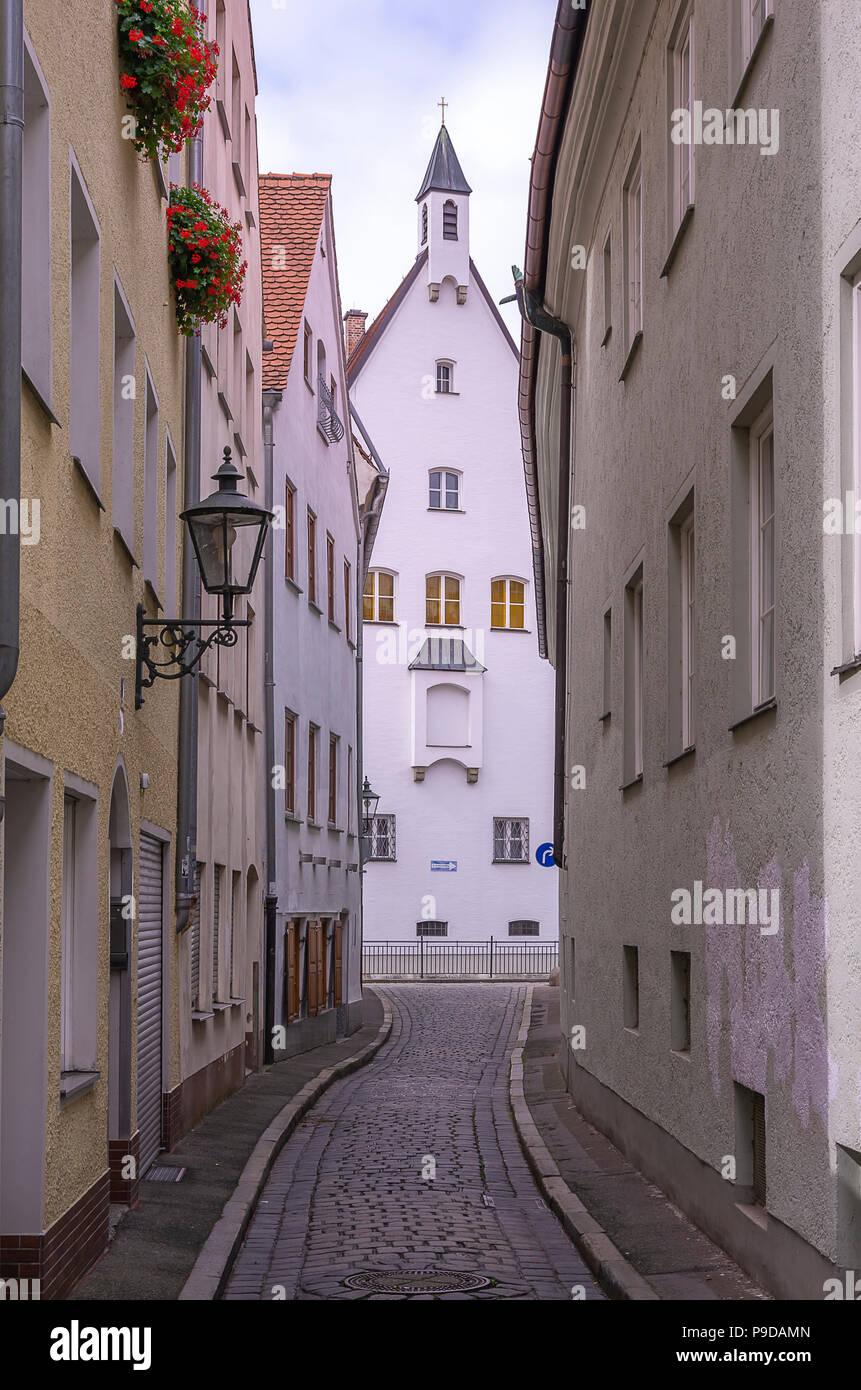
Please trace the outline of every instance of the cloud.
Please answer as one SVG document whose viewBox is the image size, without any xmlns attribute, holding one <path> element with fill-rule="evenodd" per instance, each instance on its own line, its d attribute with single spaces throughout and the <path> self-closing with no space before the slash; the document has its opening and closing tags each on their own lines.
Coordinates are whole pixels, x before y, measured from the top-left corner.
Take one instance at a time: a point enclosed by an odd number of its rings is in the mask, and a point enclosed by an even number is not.
<svg viewBox="0 0 861 1390">
<path fill-rule="evenodd" d="M 555 11 L 553 0 L 362 0 L 251 0 L 259 87 L 257 107 L 260 166 L 263 172 L 331 172 L 342 303 L 377 313 L 414 261 L 417 246 L 415 198 L 439 127 L 441 95 L 449 103 L 445 117 L 464 172 L 474 191 L 471 200 L 471 252 L 495 300 L 512 292 L 511 263 L 522 264 L 529 175 Z M 502 311 L 517 341 L 520 320 L 513 305 Z"/>
</svg>

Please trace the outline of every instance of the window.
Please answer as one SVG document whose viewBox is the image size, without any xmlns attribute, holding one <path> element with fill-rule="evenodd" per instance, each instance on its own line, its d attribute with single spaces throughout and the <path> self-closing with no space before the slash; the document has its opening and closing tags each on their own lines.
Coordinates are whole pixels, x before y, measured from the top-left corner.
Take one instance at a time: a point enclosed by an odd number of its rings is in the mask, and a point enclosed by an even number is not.
<svg viewBox="0 0 861 1390">
<path fill-rule="evenodd" d="M 421 216 L 422 220 L 421 243 L 423 246 L 427 243 L 428 233 L 428 207 L 427 203 L 423 203 L 422 212 Z"/>
<path fill-rule="evenodd" d="M 216 0 L 216 40 L 220 55 L 226 55 L 226 12 L 224 0 Z M 217 66 L 216 92 L 218 101 L 223 105 L 226 98 L 224 75 L 225 63 L 220 61 Z"/>
<path fill-rule="evenodd" d="M 285 577 L 295 583 L 295 503 L 296 489 L 288 479 L 285 485 Z"/>
<path fill-rule="evenodd" d="M 491 580 L 491 628 L 505 628 L 523 630 L 525 625 L 525 582 L 518 579 L 501 578 Z"/>
<path fill-rule="evenodd" d="M 355 789 L 353 783 L 353 749 L 348 744 L 346 800 L 347 798 L 347 830 L 348 834 L 354 834 L 354 795 Z"/>
<path fill-rule="evenodd" d="M 172 613 L 178 611 L 176 590 L 177 584 L 177 503 L 176 498 L 177 476 L 177 465 L 175 453 L 170 436 L 167 434 L 165 449 L 166 484 L 165 491 L 165 516 L 164 537 L 165 553 L 164 572 L 165 576 L 164 591 L 164 608 Z"/>
<path fill-rule="evenodd" d="M 328 793 L 328 819 L 330 826 L 335 826 L 337 822 L 337 774 L 338 752 L 338 737 L 330 734 L 329 746 Z"/>
<path fill-rule="evenodd" d="M 48 92 L 35 58 L 25 37 L 24 56 L 24 119 L 22 169 L 22 329 L 21 362 L 25 373 L 45 404 L 50 406 L 52 401 L 52 349 L 50 177 L 50 116 Z"/>
<path fill-rule="evenodd" d="M 289 711 L 285 711 L 285 736 L 284 757 L 285 779 L 285 810 L 289 814 L 294 816 L 296 809 L 295 758 L 296 752 L 296 715 Z"/>
<path fill-rule="evenodd" d="M 515 920 L 508 923 L 508 937 L 539 936 L 540 922 L 533 920 Z"/>
<path fill-rule="evenodd" d="M 192 921 L 190 931 L 190 967 L 191 1005 L 193 1012 L 200 1010 L 201 981 L 200 976 L 200 938 L 201 906 L 200 895 L 205 873 L 205 863 L 196 859 L 194 878 L 191 890 L 194 900 L 192 908 Z"/>
<path fill-rule="evenodd" d="M 308 561 L 308 598 L 311 603 L 316 603 L 316 517 L 309 507 L 307 514 L 307 539 Z"/>
<path fill-rule="evenodd" d="M 741 11 L 741 60 L 742 72 L 747 68 L 765 26 L 766 20 L 773 14 L 773 0 L 738 0 Z"/>
<path fill-rule="evenodd" d="M 312 373 L 312 342 L 313 336 L 311 328 L 306 320 L 304 326 L 303 361 L 303 368 L 305 380 L 313 390 Z"/>
<path fill-rule="evenodd" d="M 691 953 L 686 951 L 671 951 L 671 1047 L 673 1051 L 685 1053 L 690 1052 L 691 1044 L 690 1000 L 691 964 Z"/>
<path fill-rule="evenodd" d="M 693 17 L 691 5 L 687 3 L 682 10 L 671 41 L 670 52 L 672 83 L 670 120 L 675 112 L 683 110 L 688 112 L 687 125 L 688 139 L 671 147 L 671 200 L 672 234 L 677 231 L 688 208 L 694 202 L 694 143 L 692 138 L 694 101 L 693 51 Z"/>
<path fill-rule="evenodd" d="M 242 108 L 241 103 L 241 80 L 239 67 L 237 61 L 235 50 L 232 50 L 231 79 L 231 137 L 236 156 L 239 154 L 242 130 L 241 123 Z"/>
<path fill-rule="evenodd" d="M 114 345 L 112 521 L 130 553 L 134 553 L 134 420 L 135 398 L 135 331 L 129 308 L 119 282 L 114 280 Z"/>
<path fill-rule="evenodd" d="M 231 377 L 229 398 L 232 406 L 234 427 L 237 434 L 242 437 L 244 429 L 243 415 L 244 411 L 245 383 L 243 343 L 243 335 L 238 313 L 234 307 L 233 317 L 232 360 L 230 366 Z"/>
<path fill-rule="evenodd" d="M 61 1049 L 60 1072 L 96 1070 L 98 1005 L 97 1000 L 98 965 L 97 836 L 96 801 L 66 794 L 64 798 L 61 918 L 62 925 L 60 1026 Z"/>
<path fill-rule="evenodd" d="M 493 824 L 493 862 L 514 862 L 523 863 L 529 861 L 529 822 L 527 818 L 503 818 L 495 817 Z"/>
<path fill-rule="evenodd" d="M 416 923 L 416 937 L 447 937 L 448 933 L 448 923 L 445 921 L 426 920 Z"/>
<path fill-rule="evenodd" d="M 764 1208 L 766 1204 L 766 1131 L 765 1096 L 734 1082 L 736 1185 L 750 1189 L 753 1202 Z"/>
<path fill-rule="evenodd" d="M 345 634 L 347 641 L 351 641 L 352 633 L 351 594 L 351 567 L 349 562 L 345 560 L 343 570 L 345 617 L 344 623 L 345 627 Z"/>
<path fill-rule="evenodd" d="M 606 344 L 610 336 L 612 323 L 612 257 L 611 234 L 608 230 L 603 249 L 603 330 L 602 345 Z"/>
<path fill-rule="evenodd" d="M 457 472 L 447 471 L 431 471 L 429 475 L 429 509 L 460 510 L 460 476 Z"/>
<path fill-rule="evenodd" d="M 603 658 L 602 681 L 602 719 L 610 714 L 612 706 L 612 608 L 608 608 L 603 615 Z"/>
<path fill-rule="evenodd" d="M 314 724 L 309 725 L 308 740 L 307 775 L 307 817 L 309 821 L 316 821 L 316 788 L 317 766 L 317 741 L 318 729 Z"/>
<path fill-rule="evenodd" d="M 643 325 L 642 287 L 643 281 L 643 197 L 640 149 L 638 144 L 625 184 L 624 193 L 625 220 L 624 224 L 625 240 L 624 253 L 626 288 L 626 345 L 630 350 Z"/>
<path fill-rule="evenodd" d="M 70 336 L 70 385 L 69 442 L 72 455 L 78 459 L 82 470 L 98 494 L 100 487 L 100 359 L 99 338 L 100 234 L 91 203 L 77 165 L 73 162 L 71 171 L 70 219 L 71 223 Z"/>
<path fill-rule="evenodd" d="M 569 939 L 568 963 L 569 975 L 569 993 L 572 1000 L 576 997 L 576 953 L 575 938 L 571 937 Z"/>
<path fill-rule="evenodd" d="M 395 576 L 387 572 L 370 570 L 366 579 L 363 597 L 363 620 L 369 622 L 394 622 L 394 609 L 395 601 L 394 592 Z"/>
<path fill-rule="evenodd" d="M 680 528 L 681 568 L 681 585 L 680 602 L 681 612 L 682 702 L 682 748 L 686 749 L 693 746 L 695 739 L 696 618 L 695 537 L 694 515 L 692 511 Z"/>
<path fill-rule="evenodd" d="M 221 959 L 222 900 L 224 888 L 225 867 L 215 863 L 214 867 L 212 933 L 212 1002 L 224 1002 L 220 985 Z"/>
<path fill-rule="evenodd" d="M 625 675 L 624 764 L 624 783 L 628 784 L 643 775 L 643 652 L 644 638 L 643 615 L 643 579 L 641 568 L 626 588 Z"/>
<path fill-rule="evenodd" d="M 143 545 L 143 578 L 158 595 L 158 493 L 159 471 L 158 463 L 159 413 L 158 400 L 148 370 L 146 376 L 146 401 L 144 467 L 144 522 Z"/>
<path fill-rule="evenodd" d="M 230 920 L 228 925 L 229 937 L 227 956 L 228 962 L 228 981 L 227 994 L 229 999 L 234 1000 L 239 993 L 236 975 L 236 944 L 239 921 L 241 883 L 242 879 L 240 871 L 233 871 L 232 875 Z"/>
<path fill-rule="evenodd" d="M 449 199 L 444 203 L 443 210 L 443 238 L 447 240 L 458 240 L 458 212 L 456 204 L 453 200 Z"/>
<path fill-rule="evenodd" d="M 453 363 L 446 361 L 438 361 L 436 365 L 436 391 L 440 394 L 448 394 L 453 393 L 454 389 L 453 380 Z"/>
<path fill-rule="evenodd" d="M 623 945 L 623 1024 L 626 1029 L 637 1030 L 639 1026 L 639 972 L 638 947 L 631 945 Z"/>
<path fill-rule="evenodd" d="M 335 622 L 335 545 L 333 536 L 327 533 L 327 604 L 328 618 L 330 622 Z"/>
<path fill-rule="evenodd" d="M 852 489 L 855 498 L 861 498 L 861 273 L 853 281 L 851 294 L 852 330 L 853 432 Z M 854 627 L 852 655 L 861 654 L 861 528 L 854 527 L 853 545 L 853 599 Z"/>
<path fill-rule="evenodd" d="M 369 818 L 366 824 L 369 843 L 369 858 L 376 860 L 388 860 L 392 861 L 396 860 L 395 816 L 390 814 L 386 815 L 378 815 Z"/>
<path fill-rule="evenodd" d="M 773 698 L 775 693 L 775 509 L 773 423 L 772 409 L 770 405 L 751 430 L 750 499 L 751 531 L 751 664 L 753 709 Z"/>
<path fill-rule="evenodd" d="M 318 383 L 322 386 L 323 394 L 325 394 L 326 388 L 327 365 L 326 350 L 322 339 L 317 339 L 317 369 Z M 324 409 L 322 400 L 320 403 L 321 410 Z"/>
<path fill-rule="evenodd" d="M 427 575 L 426 582 L 426 625 L 434 625 L 460 626 L 461 609 L 460 579 L 453 575 Z"/>
</svg>

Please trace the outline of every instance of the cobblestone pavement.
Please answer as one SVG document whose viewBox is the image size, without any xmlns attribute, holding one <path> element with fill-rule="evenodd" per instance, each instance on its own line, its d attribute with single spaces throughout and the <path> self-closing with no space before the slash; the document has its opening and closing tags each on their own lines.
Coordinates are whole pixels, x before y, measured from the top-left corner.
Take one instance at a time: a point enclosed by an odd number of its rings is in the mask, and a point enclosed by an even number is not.
<svg viewBox="0 0 861 1390">
<path fill-rule="evenodd" d="M 479 1291 L 412 1294 L 414 1298 L 548 1300 L 604 1298 L 579 1254 L 541 1198 L 521 1152 L 509 1112 L 507 1067 L 521 1019 L 524 985 L 418 985 L 381 988 L 395 1014 L 391 1040 L 368 1066 L 333 1086 L 296 1129 L 276 1161 L 228 1280 L 226 1299 L 393 1299 L 408 1294 L 351 1289 L 343 1281 L 364 1271 L 440 1271 L 481 1276 L 493 1282 Z"/>
</svg>

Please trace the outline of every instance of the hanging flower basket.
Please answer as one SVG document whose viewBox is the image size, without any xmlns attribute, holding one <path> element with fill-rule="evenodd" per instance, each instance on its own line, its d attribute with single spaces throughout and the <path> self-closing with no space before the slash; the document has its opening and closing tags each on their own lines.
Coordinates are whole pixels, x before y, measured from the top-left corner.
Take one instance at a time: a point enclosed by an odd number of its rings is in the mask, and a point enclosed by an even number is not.
<svg viewBox="0 0 861 1390">
<path fill-rule="evenodd" d="M 241 229 L 239 223 L 231 223 L 226 209 L 215 203 L 208 192 L 196 184 L 190 189 L 172 184 L 167 212 L 169 240 L 169 267 L 175 294 L 176 316 L 180 331 L 187 336 L 194 334 L 203 322 L 217 322 L 220 328 L 226 326 L 228 306 L 241 303 L 247 261 L 239 261 L 242 253 Z"/>
<path fill-rule="evenodd" d="M 198 133 L 210 101 L 207 91 L 215 77 L 218 45 L 204 39 L 205 19 L 189 0 L 114 0 L 117 6 L 122 89 L 135 119 L 134 147 L 150 158 L 161 158 L 164 149 L 179 151 L 185 141 Z"/>
</svg>

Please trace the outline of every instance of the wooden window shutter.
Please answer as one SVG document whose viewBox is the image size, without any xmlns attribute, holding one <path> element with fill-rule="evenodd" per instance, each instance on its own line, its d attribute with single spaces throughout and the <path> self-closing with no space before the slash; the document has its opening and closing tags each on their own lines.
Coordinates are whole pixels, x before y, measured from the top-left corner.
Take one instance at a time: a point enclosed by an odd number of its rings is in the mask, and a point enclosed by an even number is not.
<svg viewBox="0 0 861 1390">
<path fill-rule="evenodd" d="M 308 1016 L 316 1015 L 318 1011 L 318 988 L 319 982 L 317 958 L 319 941 L 317 923 L 308 921 L 307 930 L 308 987 Z"/>
<path fill-rule="evenodd" d="M 343 1004 L 343 980 L 342 976 L 343 964 L 343 927 L 342 923 L 336 923 L 334 928 L 333 949 L 334 989 L 334 1002 L 336 1007 Z"/>
<path fill-rule="evenodd" d="M 298 980 L 299 976 L 297 955 L 298 939 L 298 931 L 295 923 L 291 922 L 287 928 L 285 945 L 286 967 L 286 1003 L 288 1024 L 298 1018 L 299 1010 L 298 987 Z"/>
<path fill-rule="evenodd" d="M 318 1011 L 323 1012 L 327 1006 L 326 957 L 326 925 L 322 922 L 318 927 Z"/>
</svg>

